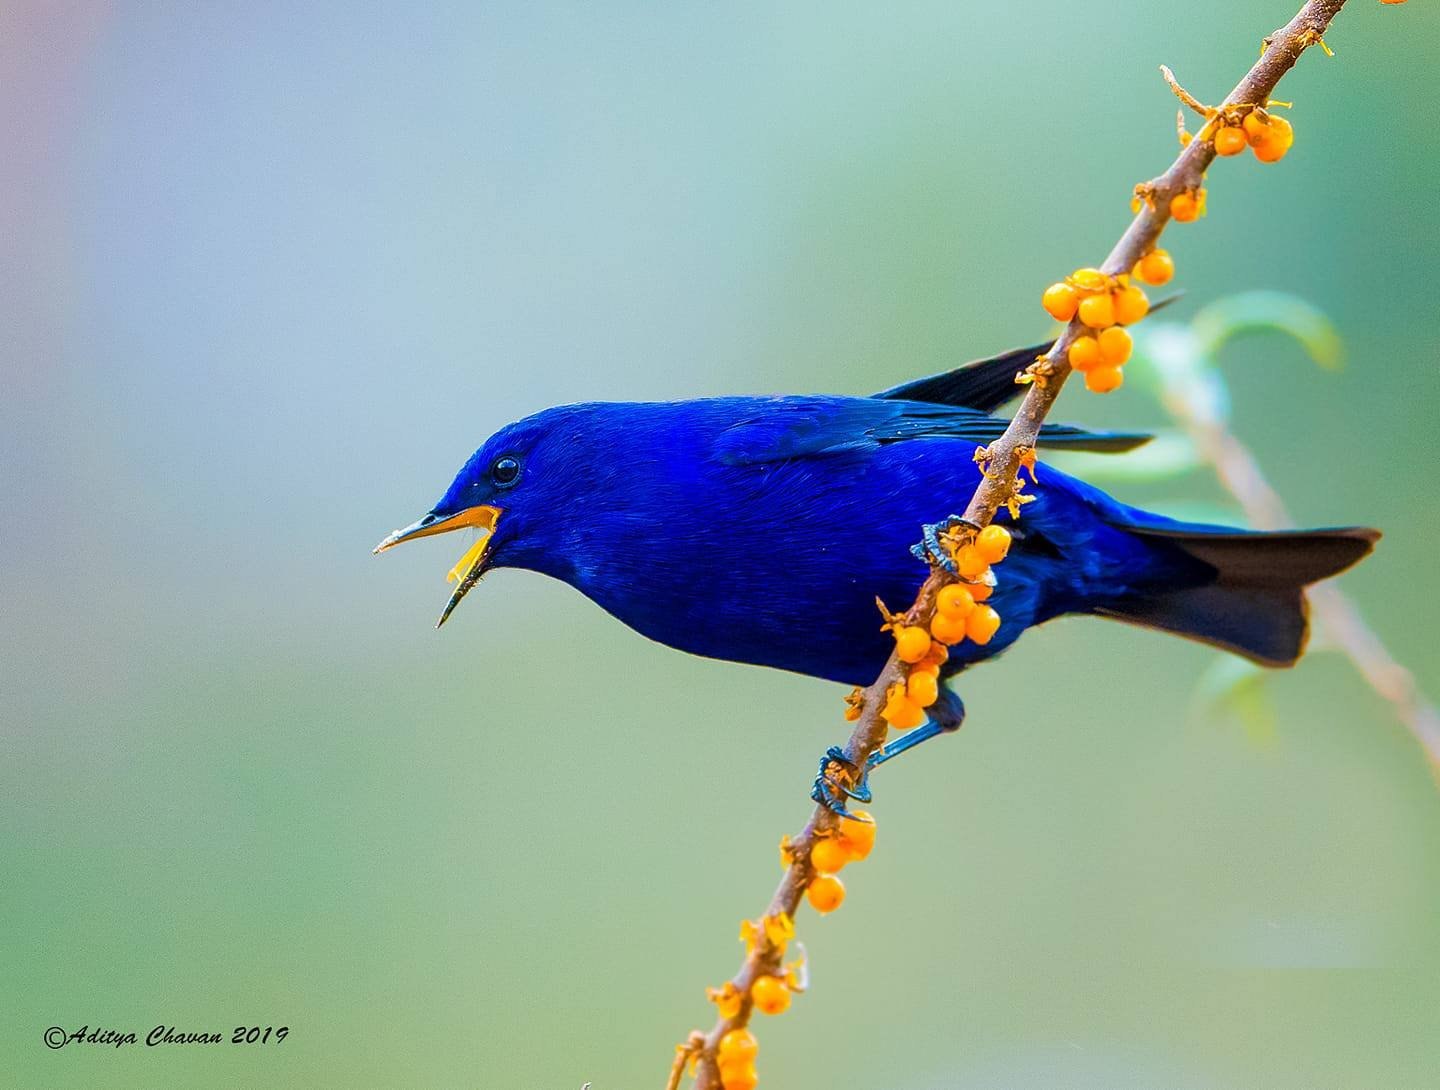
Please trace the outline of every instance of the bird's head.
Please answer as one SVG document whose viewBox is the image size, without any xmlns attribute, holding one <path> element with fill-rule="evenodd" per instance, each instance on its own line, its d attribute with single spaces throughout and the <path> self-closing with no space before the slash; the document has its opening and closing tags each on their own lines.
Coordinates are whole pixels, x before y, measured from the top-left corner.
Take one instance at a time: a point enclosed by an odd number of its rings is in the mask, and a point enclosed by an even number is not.
<svg viewBox="0 0 1440 1090">
<path fill-rule="evenodd" d="M 385 537 L 375 548 L 375 554 L 414 539 L 469 528 L 481 530 L 481 536 L 450 570 L 449 579 L 458 583 L 436 625 L 443 625 L 459 602 L 488 570 L 498 566 L 529 567 L 555 574 L 549 567 L 565 563 L 566 527 L 583 517 L 577 506 L 582 503 L 595 472 L 593 461 L 596 448 L 590 419 L 596 406 L 568 406 L 536 414 L 498 431 L 468 459 L 438 503 L 418 521 Z"/>
</svg>

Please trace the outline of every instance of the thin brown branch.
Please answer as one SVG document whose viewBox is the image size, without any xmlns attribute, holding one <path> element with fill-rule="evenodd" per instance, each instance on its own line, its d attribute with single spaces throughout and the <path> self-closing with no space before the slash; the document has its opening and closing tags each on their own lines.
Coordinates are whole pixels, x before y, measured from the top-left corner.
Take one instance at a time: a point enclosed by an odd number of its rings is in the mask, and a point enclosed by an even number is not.
<svg viewBox="0 0 1440 1090">
<path fill-rule="evenodd" d="M 1375 632 L 1368 626 L 1355 603 L 1331 582 L 1312 588 L 1308 593 L 1313 618 L 1319 622 L 1320 637 L 1331 647 L 1349 658 L 1367 684 L 1394 708 L 1395 715 L 1416 740 L 1428 758 L 1433 776 L 1440 780 L 1440 713 L 1418 686 L 1412 674 L 1393 657 Z M 1169 386 L 1162 393 L 1161 401 L 1192 439 L 1199 453 L 1213 467 L 1222 486 L 1237 500 L 1250 523 L 1258 529 L 1286 529 L 1295 525 L 1278 493 L 1271 487 L 1252 451 L 1228 430 L 1222 421 L 1197 410 L 1197 406 Z"/>
<path fill-rule="evenodd" d="M 1066 357 L 1070 344 L 1086 330 L 1077 320 L 1069 324 L 1044 357 L 1049 364 L 1044 381 L 1034 381 L 1004 433 L 986 451 L 987 469 L 963 516 L 977 526 L 986 526 L 1013 495 L 1022 458 L 1035 447 L 1038 435 L 1071 370 Z M 1168 222 L 1171 197 L 1198 189 L 1216 152 L 1210 140 L 1194 139 L 1166 171 L 1145 186 L 1149 197 L 1100 267 L 1109 275 L 1127 273 L 1155 244 Z M 1271 36 L 1259 60 L 1226 98 L 1226 104 L 1266 103 L 1284 74 L 1290 70 L 1307 47 L 1317 42 L 1346 0 L 1309 0 L 1289 23 Z M 763 925 L 732 983 L 735 1010 L 724 1011 L 706 1037 L 698 1057 L 697 1090 L 722 1090 L 715 1048 L 725 1032 L 748 1025 L 752 1014 L 750 986 L 763 975 L 783 975 L 784 941 L 777 942 Z M 792 857 L 764 915 L 790 922 L 814 873 L 808 857 L 817 835 L 834 831 L 838 819 L 824 806 L 817 806 L 803 830 L 791 841 Z M 893 654 L 876 680 L 864 693 L 864 709 L 844 748 L 848 759 L 861 768 L 886 739 L 888 724 L 881 714 L 889 687 L 906 678 L 906 669 Z M 910 624 L 929 625 L 936 595 L 953 577 L 934 566 L 906 615 Z"/>
</svg>

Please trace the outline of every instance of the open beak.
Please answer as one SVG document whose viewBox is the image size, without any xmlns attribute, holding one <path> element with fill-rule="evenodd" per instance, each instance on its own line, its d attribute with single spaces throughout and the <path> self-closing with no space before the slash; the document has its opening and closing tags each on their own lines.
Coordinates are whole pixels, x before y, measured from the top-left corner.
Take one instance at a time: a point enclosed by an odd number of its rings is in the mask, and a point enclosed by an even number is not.
<svg viewBox="0 0 1440 1090">
<path fill-rule="evenodd" d="M 378 554 L 402 542 L 470 527 L 481 529 L 482 535 L 449 572 L 448 580 L 458 583 L 437 623 L 437 628 L 443 625 L 460 601 L 479 580 L 486 570 L 485 557 L 490 538 L 502 513 L 502 509 L 486 505 L 479 505 L 450 516 L 438 516 L 433 513 L 402 529 L 394 531 L 382 540 L 372 552 Z"/>
</svg>

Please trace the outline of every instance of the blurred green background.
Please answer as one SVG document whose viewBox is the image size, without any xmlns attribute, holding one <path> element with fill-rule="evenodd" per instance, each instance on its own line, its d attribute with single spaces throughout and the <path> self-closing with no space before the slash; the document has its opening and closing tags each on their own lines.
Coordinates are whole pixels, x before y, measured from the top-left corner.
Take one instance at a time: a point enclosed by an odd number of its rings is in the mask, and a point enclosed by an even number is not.
<svg viewBox="0 0 1440 1090">
<path fill-rule="evenodd" d="M 1126 223 L 1128 190 L 1172 157 L 1174 103 L 1155 70 L 1163 60 L 1202 98 L 1223 96 L 1296 0 L 1145 3 L 831 5 L 212 5 L 9 2 L 0 8 L 0 305 L 6 554 L 0 569 L 0 827 L 0 1085 L 23 1086 L 658 1088 L 677 1040 L 713 1018 L 702 992 L 735 970 L 737 921 L 760 910 L 778 876 L 774 844 L 803 821 L 816 755 L 842 736 L 840 689 L 807 679 L 693 659 L 646 642 L 565 587 L 523 573 L 497 572 L 437 635 L 455 539 L 370 558 L 375 539 L 426 510 L 470 451 L 497 426 L 555 402 L 779 391 L 865 392 L 1043 335 L 1039 290 L 1059 273 L 1100 258 Z M 843 911 L 799 920 L 815 986 L 786 1016 L 760 1025 L 762 1085 L 773 1087 L 1416 1087 L 1440 1085 L 1440 797 L 1415 744 L 1341 658 L 1320 655 L 1272 683 L 1280 725 L 1268 745 L 1190 706 L 1212 651 L 1100 621 L 1065 621 L 1033 634 L 1005 659 L 963 679 L 970 724 L 878 780 L 879 850 L 851 874 Z M 1327 376 L 1283 338 L 1247 339 L 1226 352 L 1237 422 L 1302 522 L 1379 524 L 1387 540 L 1344 584 L 1427 688 L 1440 691 L 1435 614 L 1437 340 L 1436 5 L 1355 2 L 1283 87 L 1299 139 L 1283 166 L 1223 162 L 1213 170 L 1209 219 L 1168 235 L 1187 297 L 1175 316 L 1239 288 L 1278 287 L 1312 300 L 1336 320 L 1351 366 Z M 160 1022 L 192 1030 L 288 1024 L 280 1046 L 45 1048 L 46 1026 L 147 1030 Z M 1061 417 L 1130 428 L 1164 423 L 1143 391 L 1088 398 L 1075 389 Z M 1216 501 L 1205 476 L 1120 491 L 1131 501 Z"/>
</svg>

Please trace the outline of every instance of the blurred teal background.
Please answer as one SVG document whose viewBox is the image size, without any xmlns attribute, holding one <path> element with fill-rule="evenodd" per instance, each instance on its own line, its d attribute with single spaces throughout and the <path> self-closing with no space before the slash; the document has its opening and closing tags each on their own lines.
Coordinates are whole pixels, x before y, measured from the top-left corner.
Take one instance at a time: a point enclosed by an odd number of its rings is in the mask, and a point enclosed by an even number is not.
<svg viewBox="0 0 1440 1090">
<path fill-rule="evenodd" d="M 842 735 L 839 689 L 816 681 L 685 657 L 637 637 L 568 589 L 523 573 L 497 572 L 435 633 L 456 539 L 371 559 L 374 540 L 427 510 L 465 456 L 499 425 L 555 402 L 771 391 L 865 392 L 1043 335 L 1039 290 L 1059 273 L 1100 258 L 1126 223 L 1128 189 L 1172 158 L 1174 103 L 1155 71 L 1163 60 L 1201 97 L 1219 99 L 1296 2 L 831 5 L 361 5 L 5 3 L 0 13 L 0 299 L 5 557 L 0 569 L 0 950 L 0 1085 L 23 1087 L 659 1087 L 675 1041 L 713 1017 L 702 990 L 734 972 L 737 921 L 760 910 L 778 876 L 774 844 L 803 821 L 815 756 Z M 1098 620 L 1051 625 L 964 682 L 970 725 L 879 782 L 880 844 L 834 917 L 800 919 L 815 986 L 786 1016 L 759 1026 L 764 1087 L 1416 1087 L 1440 1085 L 1440 797 L 1416 745 L 1341 658 L 1320 655 L 1272 683 L 1280 727 L 1269 745 L 1191 711 L 1190 695 L 1213 652 Z M 1299 139 L 1284 165 L 1218 164 L 1206 222 L 1170 232 L 1187 313 L 1238 288 L 1280 287 L 1318 303 L 1346 337 L 1350 367 L 1326 376 L 1282 338 L 1246 340 L 1226 352 L 1237 422 L 1302 522 L 1379 524 L 1387 540 L 1344 584 L 1426 688 L 1440 690 L 1434 559 L 1437 379 L 1436 6 L 1356 1 L 1328 36 L 1338 56 L 1309 55 L 1283 86 Z M 147 1030 L 160 1022 L 192 1030 L 288 1024 L 280 1045 L 46 1049 L 46 1026 Z M 1101 400 L 1074 389 L 1059 415 L 1100 425 L 1156 426 L 1162 411 L 1135 388 Z M 1217 500 L 1202 475 L 1178 485 L 1123 488 L 1127 500 Z"/>
</svg>

